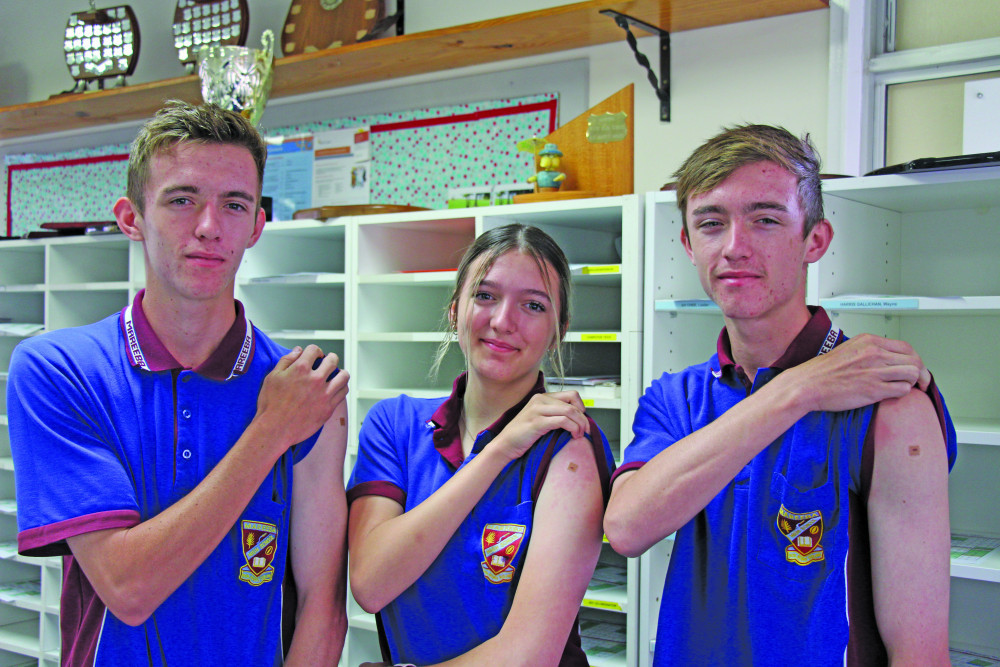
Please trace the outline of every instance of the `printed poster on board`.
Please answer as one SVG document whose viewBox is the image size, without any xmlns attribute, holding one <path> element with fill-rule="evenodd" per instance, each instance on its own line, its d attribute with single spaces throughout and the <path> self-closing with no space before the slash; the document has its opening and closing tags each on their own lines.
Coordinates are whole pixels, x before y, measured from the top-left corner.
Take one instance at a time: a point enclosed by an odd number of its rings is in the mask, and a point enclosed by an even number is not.
<svg viewBox="0 0 1000 667">
<path fill-rule="evenodd" d="M 370 147 L 370 132 L 368 127 L 353 127 L 314 133 L 312 193 L 312 207 L 332 205 L 357 205 L 370 203 L 371 152 Z"/>
</svg>

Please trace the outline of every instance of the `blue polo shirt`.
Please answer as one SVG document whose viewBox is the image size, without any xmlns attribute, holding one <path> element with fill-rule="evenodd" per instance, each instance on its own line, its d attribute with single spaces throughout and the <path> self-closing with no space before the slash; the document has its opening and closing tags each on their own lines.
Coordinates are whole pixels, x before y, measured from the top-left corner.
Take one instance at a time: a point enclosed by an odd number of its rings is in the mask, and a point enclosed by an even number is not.
<svg viewBox="0 0 1000 667">
<path fill-rule="evenodd" d="M 878 405 L 848 411 L 809 413 L 750 461 L 702 511 L 677 531 L 664 587 L 656 637 L 654 665 L 795 665 L 886 664 L 887 658 L 874 618 L 866 505 L 874 459 L 872 422 Z M 815 309 L 809 322 L 773 367 L 758 370 L 753 383 L 733 360 L 726 330 L 720 335 L 717 353 L 707 362 L 655 380 L 642 397 L 634 422 L 634 439 L 626 449 L 618 474 L 638 468 L 675 442 L 705 426 L 782 372 L 830 349 L 845 339 L 822 309 Z M 933 385 L 928 392 L 937 410 L 951 464 L 955 461 L 956 433 L 938 390 Z"/>
<path fill-rule="evenodd" d="M 554 431 L 542 437 L 523 456 L 507 465 L 456 531 L 439 556 L 415 582 L 379 613 L 392 662 L 434 664 L 465 653 L 498 634 L 509 612 L 531 537 L 534 507 L 551 460 L 571 438 L 566 431 Z M 464 374 L 456 380 L 450 398 L 417 399 L 405 395 L 379 402 L 369 411 L 361 428 L 358 458 L 348 486 L 348 502 L 365 495 L 377 495 L 396 500 L 406 512 L 420 504 L 483 451 L 534 395 L 545 390 L 541 373 L 534 389 L 486 430 L 480 433 L 468 458 L 463 456 L 458 424 L 467 378 Z M 594 451 L 605 500 L 614 460 L 606 439 L 593 421 L 589 424 Z M 575 628 L 567 642 L 561 665 L 588 665 Z"/>
<path fill-rule="evenodd" d="M 59 330 L 22 341 L 12 355 L 8 385 L 8 414 L 18 502 L 18 551 L 27 556 L 65 556 L 61 610 L 63 665 L 281 664 L 282 660 L 281 609 L 288 540 L 294 464 L 308 455 L 316 436 L 283 454 L 227 536 L 189 578 L 139 627 L 129 627 L 107 611 L 67 547 L 67 537 L 102 529 L 131 527 L 155 516 L 195 488 L 232 447 L 256 414 L 260 384 L 286 350 L 276 345 L 252 326 L 237 301 L 235 322 L 215 352 L 197 369 L 183 369 L 159 341 L 142 312 L 142 291 L 123 312 L 87 326 Z"/>
</svg>

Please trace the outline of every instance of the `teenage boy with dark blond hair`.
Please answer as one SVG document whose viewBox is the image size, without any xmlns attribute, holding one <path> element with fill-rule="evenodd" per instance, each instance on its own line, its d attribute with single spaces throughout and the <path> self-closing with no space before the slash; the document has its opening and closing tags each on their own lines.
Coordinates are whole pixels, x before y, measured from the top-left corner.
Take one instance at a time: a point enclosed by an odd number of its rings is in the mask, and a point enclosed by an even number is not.
<svg viewBox="0 0 1000 667">
<path fill-rule="evenodd" d="M 821 259 L 834 236 L 830 222 L 823 218 L 818 158 L 810 143 L 779 128 L 756 125 L 729 129 L 697 149 L 678 171 L 677 197 L 683 220 L 682 241 L 707 293 L 722 311 L 725 323 L 715 354 L 708 362 L 657 379 L 642 397 L 634 423 L 634 437 L 617 472 L 605 519 L 607 537 L 618 552 L 634 557 L 676 530 L 659 616 L 654 664 L 702 665 L 885 664 L 948 665 L 949 537 L 947 475 L 956 453 L 955 431 L 929 373 L 908 344 L 867 334 L 847 340 L 822 309 L 805 306 L 806 266 Z"/>
<path fill-rule="evenodd" d="M 282 587 L 289 569 L 297 585 L 296 626 L 285 665 L 337 664 L 346 631 L 344 574 L 346 510 L 342 474 L 346 434 L 346 371 L 327 381 L 339 362 L 312 345 L 290 351 L 276 345 L 252 325 L 234 294 L 234 277 L 244 252 L 257 242 L 265 222 L 259 199 L 266 149 L 256 129 L 239 115 L 216 107 L 169 103 L 138 133 L 130 157 L 128 194 L 113 205 L 118 225 L 127 237 L 144 245 L 146 286 L 125 309 L 95 324 L 53 332 L 21 342 L 12 356 L 8 386 L 9 420 L 18 499 L 19 549 L 25 555 L 63 555 L 62 662 L 69 665 L 282 665 Z"/>
</svg>

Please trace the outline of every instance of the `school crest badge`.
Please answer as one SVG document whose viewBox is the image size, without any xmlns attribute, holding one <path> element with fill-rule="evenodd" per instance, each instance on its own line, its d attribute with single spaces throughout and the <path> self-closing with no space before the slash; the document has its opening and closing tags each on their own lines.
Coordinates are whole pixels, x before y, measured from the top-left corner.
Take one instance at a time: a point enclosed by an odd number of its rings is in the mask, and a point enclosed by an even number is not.
<svg viewBox="0 0 1000 667">
<path fill-rule="evenodd" d="M 786 561 L 804 566 L 813 562 L 823 561 L 825 557 L 821 543 L 824 527 L 822 513 L 818 510 L 806 513 L 794 513 L 787 510 L 783 504 L 779 510 L 777 521 L 777 528 L 788 540 L 791 544 L 785 549 Z"/>
<path fill-rule="evenodd" d="M 484 575 L 489 582 L 497 584 L 512 581 L 515 570 L 512 563 L 522 543 L 526 530 L 526 526 L 514 524 L 487 524 L 483 530 L 481 543 L 484 559 L 481 563 Z"/>
<path fill-rule="evenodd" d="M 241 525 L 242 549 L 246 564 L 239 569 L 239 579 L 253 586 L 259 586 L 272 580 L 274 573 L 274 568 L 271 564 L 277 548 L 277 534 L 276 525 L 248 520 L 242 520 Z"/>
</svg>

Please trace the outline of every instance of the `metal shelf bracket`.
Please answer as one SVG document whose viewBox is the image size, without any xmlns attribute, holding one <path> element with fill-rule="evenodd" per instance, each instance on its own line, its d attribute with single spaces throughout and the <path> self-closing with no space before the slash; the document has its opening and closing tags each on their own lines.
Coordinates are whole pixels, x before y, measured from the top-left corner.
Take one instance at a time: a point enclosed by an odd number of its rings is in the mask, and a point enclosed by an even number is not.
<svg viewBox="0 0 1000 667">
<path fill-rule="evenodd" d="M 633 52 L 637 62 L 646 70 L 648 78 L 660 102 L 660 121 L 665 122 L 670 122 L 670 71 L 671 57 L 669 32 L 640 20 L 613 10 L 600 10 L 600 13 L 612 17 L 617 25 L 626 32 L 626 41 Z M 651 68 L 649 60 L 645 55 L 638 51 L 636 39 L 631 30 L 630 25 L 660 36 L 660 76 L 658 80 Z"/>
</svg>

